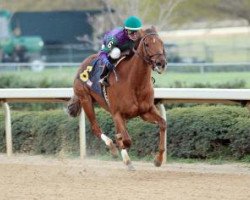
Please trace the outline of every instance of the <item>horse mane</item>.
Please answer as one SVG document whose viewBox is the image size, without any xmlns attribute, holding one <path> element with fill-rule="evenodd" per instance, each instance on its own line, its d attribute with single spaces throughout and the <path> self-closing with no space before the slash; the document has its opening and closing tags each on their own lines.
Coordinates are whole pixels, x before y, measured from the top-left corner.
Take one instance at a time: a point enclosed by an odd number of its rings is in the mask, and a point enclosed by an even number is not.
<svg viewBox="0 0 250 200">
<path fill-rule="evenodd" d="M 157 34 L 157 31 L 155 27 L 153 26 L 150 27 L 152 28 L 148 28 L 144 30 L 146 36 L 147 33 L 148 34 Z"/>
</svg>

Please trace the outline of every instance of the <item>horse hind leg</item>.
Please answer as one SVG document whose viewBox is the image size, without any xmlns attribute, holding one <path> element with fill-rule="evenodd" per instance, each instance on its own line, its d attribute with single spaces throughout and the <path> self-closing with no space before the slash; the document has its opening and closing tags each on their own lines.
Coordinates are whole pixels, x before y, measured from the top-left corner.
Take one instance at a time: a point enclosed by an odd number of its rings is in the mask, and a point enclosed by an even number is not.
<svg viewBox="0 0 250 200">
<path fill-rule="evenodd" d="M 112 140 L 107 136 L 103 133 L 96 119 L 95 113 L 94 110 L 93 102 L 91 96 L 86 96 L 80 100 L 81 104 L 90 123 L 93 134 L 97 136 L 97 137 L 102 139 L 105 143 L 109 149 L 112 156 L 114 157 L 118 157 L 118 151 Z"/>
</svg>

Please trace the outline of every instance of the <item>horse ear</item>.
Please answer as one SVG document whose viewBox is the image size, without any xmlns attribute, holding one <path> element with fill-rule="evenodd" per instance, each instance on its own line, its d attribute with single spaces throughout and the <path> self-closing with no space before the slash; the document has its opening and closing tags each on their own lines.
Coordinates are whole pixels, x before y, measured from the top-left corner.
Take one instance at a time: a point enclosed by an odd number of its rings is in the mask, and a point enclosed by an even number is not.
<svg viewBox="0 0 250 200">
<path fill-rule="evenodd" d="M 152 25 L 151 28 L 153 31 L 157 32 L 156 27 Z"/>
</svg>

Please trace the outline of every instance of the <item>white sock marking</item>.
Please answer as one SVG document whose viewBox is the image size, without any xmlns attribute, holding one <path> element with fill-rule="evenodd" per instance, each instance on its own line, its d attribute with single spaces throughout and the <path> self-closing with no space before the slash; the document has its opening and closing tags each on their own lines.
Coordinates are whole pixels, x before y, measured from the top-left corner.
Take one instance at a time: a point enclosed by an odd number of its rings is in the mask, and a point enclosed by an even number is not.
<svg viewBox="0 0 250 200">
<path fill-rule="evenodd" d="M 111 139 L 104 134 L 102 132 L 101 137 L 101 138 L 105 143 L 105 144 L 109 146 L 112 141 Z"/>
</svg>

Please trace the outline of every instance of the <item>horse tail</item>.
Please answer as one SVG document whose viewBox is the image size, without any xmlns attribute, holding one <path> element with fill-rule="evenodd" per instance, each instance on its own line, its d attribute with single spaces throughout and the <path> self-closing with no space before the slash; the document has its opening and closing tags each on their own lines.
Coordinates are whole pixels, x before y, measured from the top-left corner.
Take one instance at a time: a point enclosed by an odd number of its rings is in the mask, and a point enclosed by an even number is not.
<svg viewBox="0 0 250 200">
<path fill-rule="evenodd" d="M 70 99 L 69 103 L 68 101 L 67 109 L 67 113 L 72 117 L 76 117 L 80 115 L 81 111 L 81 106 L 79 98 L 75 95 Z"/>
</svg>

